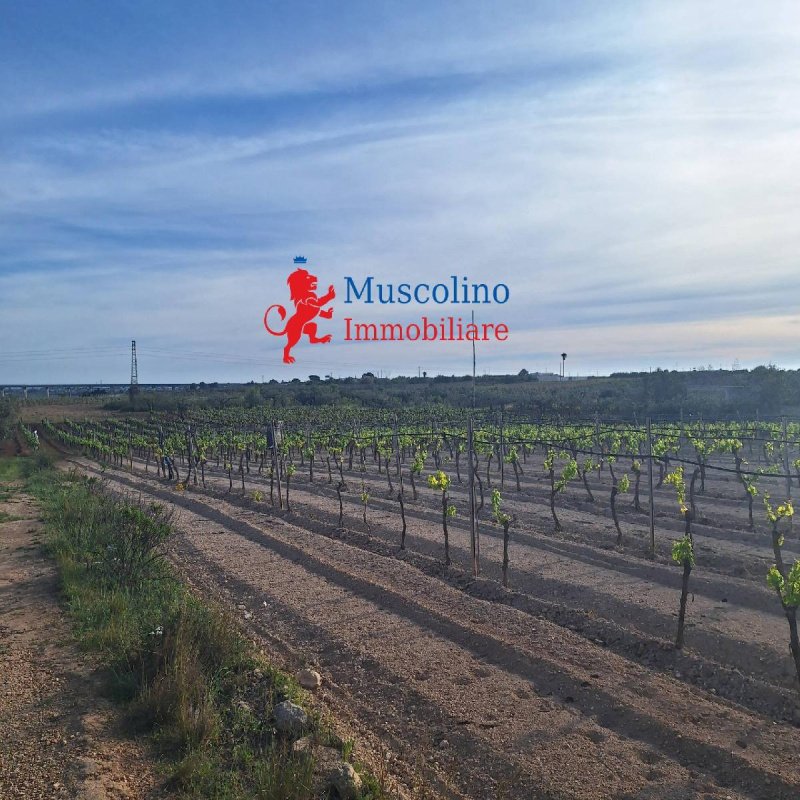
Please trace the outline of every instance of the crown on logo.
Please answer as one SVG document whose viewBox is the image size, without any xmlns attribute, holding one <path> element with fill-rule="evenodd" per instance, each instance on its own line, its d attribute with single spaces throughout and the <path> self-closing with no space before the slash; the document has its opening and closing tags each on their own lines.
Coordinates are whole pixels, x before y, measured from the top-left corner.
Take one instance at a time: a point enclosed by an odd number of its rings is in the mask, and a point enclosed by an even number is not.
<svg viewBox="0 0 800 800">
<path fill-rule="evenodd" d="M 306 264 L 307 262 L 307 258 L 303 256 L 295 256 L 294 259 L 294 263 L 297 264 Z"/>
</svg>

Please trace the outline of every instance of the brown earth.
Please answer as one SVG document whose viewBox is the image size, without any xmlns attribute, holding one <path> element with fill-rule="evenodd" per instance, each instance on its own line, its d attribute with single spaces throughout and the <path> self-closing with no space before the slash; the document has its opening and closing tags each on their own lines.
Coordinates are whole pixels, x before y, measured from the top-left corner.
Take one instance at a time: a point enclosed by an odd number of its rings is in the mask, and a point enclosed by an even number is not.
<svg viewBox="0 0 800 800">
<path fill-rule="evenodd" d="M 8 440 L 0 441 L 0 458 L 12 457 L 18 455 L 20 449 L 16 441 Z"/>
<path fill-rule="evenodd" d="M 351 720 L 366 759 L 382 759 L 408 787 L 420 774 L 438 797 L 642 799 L 793 798 L 800 796 L 798 705 L 787 656 L 785 623 L 763 583 L 761 565 L 741 576 L 735 575 L 736 548 L 711 527 L 696 539 L 707 552 L 708 566 L 693 573 L 692 627 L 684 654 L 671 649 L 680 573 L 663 555 L 674 533 L 670 515 L 659 519 L 660 558 L 646 561 L 631 511 L 622 512 L 628 550 L 609 544 L 615 536 L 596 508 L 584 509 L 576 491 L 561 514 L 566 533 L 555 537 L 544 532 L 548 511 L 541 506 L 539 479 L 528 478 L 523 492 L 508 504 L 518 517 L 512 552 L 512 592 L 468 575 L 469 549 L 464 520 L 453 526 L 453 569 L 441 567 L 441 532 L 431 490 L 421 488 L 419 504 L 409 503 L 409 550 L 399 553 L 397 504 L 382 497 L 381 476 L 368 474 L 370 531 L 363 530 L 355 488 L 347 495 L 345 530 L 338 530 L 336 497 L 322 475 L 314 485 L 293 478 L 291 514 L 225 492 L 227 476 L 207 473 L 208 490 L 178 492 L 151 473 L 99 468 L 86 459 L 73 459 L 87 474 L 103 474 L 113 491 L 134 492 L 180 509 L 172 557 L 200 590 L 240 608 L 248 626 L 270 652 L 288 661 L 313 664 L 325 675 L 329 711 Z M 483 568 L 489 578 L 497 576 L 499 538 L 484 520 Z M 745 562 L 763 548 L 761 535 L 734 531 Z M 247 477 L 247 494 L 257 487 L 270 494 L 263 478 Z"/>
<path fill-rule="evenodd" d="M 52 561 L 43 555 L 41 547 L 41 524 L 35 502 L 14 486 L 11 497 L 0 503 L 0 519 L 10 517 L 12 521 L 0 522 L 0 797 L 4 800 L 26 800 L 58 798 L 81 798 L 88 800 L 149 797 L 156 781 L 141 744 L 124 737 L 119 730 L 119 710 L 100 697 L 101 681 L 96 665 L 76 648 L 59 602 L 56 571 Z M 2 484 L 6 497 L 10 485 Z"/>
<path fill-rule="evenodd" d="M 591 483 L 597 502 L 587 503 L 583 486 L 573 483 L 558 499 L 558 513 L 565 530 L 554 536 L 541 465 L 530 458 L 518 493 L 508 481 L 503 493 L 503 509 L 512 513 L 510 592 L 498 586 L 502 556 L 502 532 L 490 522 L 488 504 L 480 516 L 482 580 L 471 581 L 468 521 L 462 511 L 467 504 L 466 489 L 454 481 L 450 496 L 460 513 L 449 524 L 454 568 L 444 573 L 441 518 L 437 494 L 422 483 L 415 501 L 406 479 L 407 550 L 398 552 L 400 520 L 395 495 L 389 495 L 386 478 L 370 464 L 367 472 L 345 473 L 351 487 L 344 493 L 345 527 L 339 531 L 336 493 L 318 462 L 313 484 L 304 469 L 292 478 L 291 501 L 295 516 L 308 529 L 384 556 L 399 556 L 427 574 L 441 577 L 479 597 L 502 602 L 546 619 L 639 662 L 770 716 L 800 725 L 800 696 L 788 645 L 788 626 L 774 594 L 763 579 L 772 560 L 771 541 L 763 522 L 750 532 L 740 490 L 728 474 L 709 474 L 705 493 L 698 497 L 699 520 L 693 527 L 698 563 L 692 575 L 685 650 L 673 649 L 681 571 L 670 559 L 671 542 L 683 533 L 673 490 L 666 487 L 655 491 L 657 559 L 648 558 L 647 515 L 633 510 L 630 495 L 618 498 L 618 511 L 624 536 L 620 546 L 608 511 L 608 476 L 591 475 Z M 233 503 L 254 505 L 246 499 L 258 488 L 269 504 L 269 480 L 253 466 L 243 497 L 239 476 L 234 475 L 233 491 L 228 491 L 228 476 L 210 464 L 205 471 L 206 490 Z M 796 532 L 787 531 L 786 559 L 794 559 L 800 553 Z M 368 530 L 361 519 L 360 481 L 369 492 Z M 134 458 L 134 467 L 143 472 L 145 464 Z"/>
<path fill-rule="evenodd" d="M 23 402 L 18 406 L 17 413 L 22 422 L 40 422 L 44 419 L 48 419 L 53 422 L 59 422 L 69 418 L 78 420 L 107 418 L 114 416 L 116 412 L 101 408 L 99 403 L 106 402 L 108 397 L 98 401 L 78 402 L 73 401 L 41 400 Z"/>
</svg>

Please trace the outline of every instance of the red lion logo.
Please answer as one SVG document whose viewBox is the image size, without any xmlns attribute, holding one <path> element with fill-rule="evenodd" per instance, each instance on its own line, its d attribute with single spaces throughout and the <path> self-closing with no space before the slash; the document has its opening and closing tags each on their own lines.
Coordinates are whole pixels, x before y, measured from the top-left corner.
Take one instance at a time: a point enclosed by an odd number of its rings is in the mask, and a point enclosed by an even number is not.
<svg viewBox="0 0 800 800">
<path fill-rule="evenodd" d="M 334 285 L 329 286 L 328 292 L 323 297 L 317 297 L 317 277 L 311 274 L 305 268 L 298 268 L 288 276 L 287 283 L 290 290 L 290 297 L 295 306 L 295 313 L 290 316 L 282 330 L 273 330 L 268 323 L 268 315 L 275 308 L 282 321 L 286 319 L 287 312 L 283 305 L 274 304 L 267 309 L 264 316 L 264 326 L 269 333 L 275 336 L 287 335 L 287 342 L 283 352 L 283 362 L 290 365 L 296 361 L 291 355 L 291 350 L 299 341 L 302 335 L 306 334 L 311 344 L 328 343 L 333 337 L 329 334 L 321 337 L 317 337 L 317 325 L 313 320 L 318 316 L 325 319 L 331 319 L 333 315 L 333 308 L 323 310 L 323 306 L 331 302 L 335 297 Z M 296 259 L 295 263 L 304 263 L 305 260 Z"/>
</svg>

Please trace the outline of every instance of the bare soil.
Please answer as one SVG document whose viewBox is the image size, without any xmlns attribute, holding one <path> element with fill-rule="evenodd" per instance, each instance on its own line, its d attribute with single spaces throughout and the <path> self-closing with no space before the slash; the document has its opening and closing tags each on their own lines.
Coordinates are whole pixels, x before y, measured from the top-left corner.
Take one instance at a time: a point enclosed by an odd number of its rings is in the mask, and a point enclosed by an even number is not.
<svg viewBox="0 0 800 800">
<path fill-rule="evenodd" d="M 81 402 L 64 400 L 37 400 L 20 403 L 17 413 L 21 421 L 33 423 L 39 422 L 43 419 L 48 419 L 52 422 L 58 422 L 68 419 L 100 419 L 114 416 L 117 412 L 102 408 L 101 404 L 109 400 L 106 398 L 101 400 Z"/>
<path fill-rule="evenodd" d="M 672 648 L 681 571 L 668 561 L 669 544 L 678 534 L 666 491 L 658 494 L 658 559 L 646 559 L 645 522 L 633 509 L 620 508 L 626 540 L 621 548 L 599 495 L 597 504 L 585 503 L 577 486 L 558 502 L 564 533 L 553 536 L 542 476 L 528 464 L 521 493 L 505 489 L 506 508 L 515 514 L 510 592 L 499 587 L 500 535 L 482 519 L 482 579 L 470 577 L 467 523 L 461 518 L 452 527 L 452 569 L 442 567 L 442 535 L 435 494 L 425 486 L 417 503 L 408 501 L 408 550 L 400 552 L 397 502 L 388 498 L 385 478 L 372 470 L 364 478 L 371 494 L 368 531 L 360 518 L 360 475 L 348 475 L 345 527 L 339 531 L 336 493 L 320 472 L 314 485 L 299 473 L 291 480 L 291 514 L 247 499 L 254 488 L 269 494 L 267 479 L 249 474 L 244 496 L 219 472 L 206 473 L 207 486 L 179 492 L 134 461 L 135 474 L 73 459 L 85 473 L 104 476 L 113 490 L 138 493 L 181 510 L 172 557 L 203 591 L 242 608 L 248 626 L 270 651 L 290 661 L 312 664 L 324 674 L 330 712 L 353 720 L 363 757 L 387 764 L 409 791 L 421 775 L 437 797 L 488 798 L 771 798 L 800 797 L 800 718 L 784 619 L 763 578 L 769 553 L 764 532 L 751 533 L 741 525 L 727 528 L 726 482 L 708 486 L 702 507 L 710 519 L 716 505 L 724 522 L 697 530 L 698 565 L 693 576 L 686 649 L 680 654 Z M 465 491 L 454 484 L 453 501 L 463 512 Z"/>
<path fill-rule="evenodd" d="M 13 521 L 0 522 L 0 796 L 5 800 L 26 800 L 60 798 L 82 798 L 89 800 L 120 798 L 131 799 L 149 797 L 157 782 L 141 745 L 123 736 L 119 729 L 119 711 L 101 697 L 101 682 L 96 666 L 74 646 L 69 625 L 59 604 L 57 580 L 54 564 L 41 553 L 41 524 L 34 501 L 16 488 L 10 499 L 0 503 L 0 510 Z"/>
</svg>

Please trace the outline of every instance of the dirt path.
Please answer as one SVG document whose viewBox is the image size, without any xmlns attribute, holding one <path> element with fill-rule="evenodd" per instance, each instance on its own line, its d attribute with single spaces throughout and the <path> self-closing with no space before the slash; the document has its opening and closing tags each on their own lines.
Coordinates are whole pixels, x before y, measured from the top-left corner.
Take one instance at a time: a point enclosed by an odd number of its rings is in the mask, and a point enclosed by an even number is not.
<svg viewBox="0 0 800 800">
<path fill-rule="evenodd" d="M 7 486 L 3 486 L 5 501 L 0 503 L 0 520 L 0 796 L 5 800 L 32 800 L 58 798 L 79 798 L 89 800 L 146 798 L 155 781 L 140 745 L 124 738 L 114 729 L 119 712 L 99 697 L 100 687 L 95 669 L 73 644 L 69 626 L 59 605 L 55 567 L 42 555 L 38 514 L 32 499 L 13 488 L 9 499 Z"/>
<path fill-rule="evenodd" d="M 174 557 L 204 590 L 240 607 L 252 629 L 268 647 L 317 665 L 325 676 L 332 712 L 349 714 L 368 741 L 382 742 L 393 750 L 395 772 L 409 780 L 408 765 L 420 760 L 425 777 L 440 797 L 509 798 L 711 800 L 750 798 L 795 800 L 800 793 L 799 730 L 650 669 L 572 631 L 508 605 L 489 602 L 466 593 L 407 562 L 324 536 L 306 527 L 304 515 L 269 516 L 199 492 L 178 493 L 154 479 L 107 469 L 104 476 L 115 491 L 133 491 L 180 509 Z M 79 460 L 85 472 L 100 473 L 89 461 Z"/>
</svg>

